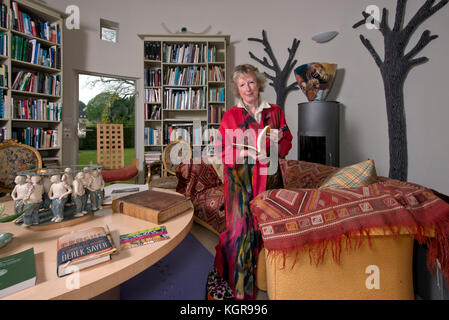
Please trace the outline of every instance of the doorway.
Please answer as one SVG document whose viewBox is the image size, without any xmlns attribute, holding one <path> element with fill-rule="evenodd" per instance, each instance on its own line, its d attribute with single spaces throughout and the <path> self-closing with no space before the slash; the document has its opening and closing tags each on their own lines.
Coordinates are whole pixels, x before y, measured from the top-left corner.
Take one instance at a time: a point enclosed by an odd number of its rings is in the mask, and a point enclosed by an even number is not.
<svg viewBox="0 0 449 320">
<path fill-rule="evenodd" d="M 106 123 L 123 124 L 124 146 L 124 156 L 125 166 L 130 165 L 135 157 L 135 111 L 136 85 L 135 80 L 112 76 L 107 76 L 98 74 L 78 72 L 78 135 L 79 139 L 78 156 L 78 165 L 84 165 L 90 163 L 97 163 L 97 154 L 96 127 L 98 123 Z"/>
</svg>

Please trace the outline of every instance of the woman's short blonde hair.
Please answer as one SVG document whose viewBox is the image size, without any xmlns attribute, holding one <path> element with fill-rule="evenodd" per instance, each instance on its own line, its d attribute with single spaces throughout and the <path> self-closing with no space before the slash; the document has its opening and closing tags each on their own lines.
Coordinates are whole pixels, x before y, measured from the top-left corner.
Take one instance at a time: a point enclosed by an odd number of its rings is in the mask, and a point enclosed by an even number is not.
<svg viewBox="0 0 449 320">
<path fill-rule="evenodd" d="M 250 64 L 243 64 L 235 67 L 234 70 L 231 83 L 231 88 L 233 93 L 235 97 L 240 99 L 241 97 L 238 88 L 237 81 L 238 77 L 251 75 L 255 77 L 256 81 L 259 91 L 259 93 L 264 91 L 265 85 L 267 80 L 265 76 L 258 69 L 258 68 Z"/>
</svg>

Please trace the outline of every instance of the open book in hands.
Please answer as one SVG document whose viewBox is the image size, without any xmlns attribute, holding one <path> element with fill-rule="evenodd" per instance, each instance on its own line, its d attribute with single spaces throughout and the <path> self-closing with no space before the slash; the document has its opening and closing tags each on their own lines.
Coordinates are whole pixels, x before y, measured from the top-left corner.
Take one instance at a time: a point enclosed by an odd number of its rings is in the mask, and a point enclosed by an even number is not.
<svg viewBox="0 0 449 320">
<path fill-rule="evenodd" d="M 243 144 L 233 143 L 233 145 L 241 149 L 246 148 L 254 150 L 259 153 L 264 152 L 265 148 L 265 141 L 267 137 L 267 132 L 269 135 L 270 130 L 270 126 L 266 126 L 260 133 L 258 136 L 256 146 L 248 144 Z"/>
</svg>

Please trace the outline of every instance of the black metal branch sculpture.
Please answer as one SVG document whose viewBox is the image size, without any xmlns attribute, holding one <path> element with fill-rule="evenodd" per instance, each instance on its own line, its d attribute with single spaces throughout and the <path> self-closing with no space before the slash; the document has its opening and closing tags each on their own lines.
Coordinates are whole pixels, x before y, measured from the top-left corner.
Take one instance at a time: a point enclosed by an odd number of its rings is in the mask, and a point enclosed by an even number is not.
<svg viewBox="0 0 449 320">
<path fill-rule="evenodd" d="M 360 35 L 361 41 L 370 53 L 380 70 L 383 79 L 385 92 L 389 139 L 390 164 L 389 173 L 390 178 L 406 181 L 407 177 L 408 162 L 407 147 L 406 122 L 404 106 L 403 86 L 407 73 L 415 66 L 427 62 L 429 58 L 425 57 L 414 58 L 425 46 L 438 37 L 437 35 L 430 35 L 430 30 L 425 30 L 416 44 L 408 53 L 404 52 L 411 37 L 419 25 L 448 3 L 449 0 L 440 0 L 434 6 L 435 0 L 427 0 L 418 10 L 405 27 L 403 27 L 405 8 L 407 0 L 397 0 L 395 19 L 393 29 L 390 28 L 387 22 L 388 10 L 384 8 L 379 26 L 379 30 L 384 38 L 384 59 L 383 61 L 372 45 L 371 42 L 362 35 Z M 365 12 L 361 12 L 364 18 L 352 26 L 356 28 L 366 23 L 371 14 Z"/>
<path fill-rule="evenodd" d="M 264 50 L 267 54 L 269 59 L 271 60 L 271 65 L 265 56 L 262 60 L 258 58 L 251 52 L 249 52 L 250 57 L 275 73 L 274 77 L 264 72 L 265 76 L 272 82 L 268 83 L 273 87 L 276 93 L 276 104 L 280 106 L 284 111 L 285 102 L 286 98 L 290 91 L 294 91 L 299 89 L 296 81 L 287 86 L 288 77 L 296 64 L 297 60 L 293 60 L 299 45 L 300 41 L 295 38 L 293 41 L 291 48 L 288 48 L 289 55 L 286 63 L 282 71 L 279 64 L 267 39 L 265 30 L 262 31 L 262 39 L 254 38 L 248 38 L 249 41 L 254 41 L 262 43 L 264 46 Z"/>
</svg>

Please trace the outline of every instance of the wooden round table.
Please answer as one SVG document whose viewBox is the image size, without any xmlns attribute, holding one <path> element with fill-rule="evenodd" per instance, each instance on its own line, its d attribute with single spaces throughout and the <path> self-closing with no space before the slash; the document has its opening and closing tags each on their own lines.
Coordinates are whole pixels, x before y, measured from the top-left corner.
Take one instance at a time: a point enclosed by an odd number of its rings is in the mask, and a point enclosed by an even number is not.
<svg viewBox="0 0 449 320">
<path fill-rule="evenodd" d="M 35 286 L 2 298 L 6 300 L 19 299 L 90 299 L 117 287 L 124 282 L 148 268 L 166 255 L 172 250 L 183 240 L 190 230 L 193 222 L 193 208 L 161 224 L 166 226 L 170 239 L 138 247 L 119 250 L 119 235 L 151 228 L 158 225 L 143 220 L 117 213 L 112 213 L 112 209 L 108 208 L 96 212 L 94 218 L 73 226 L 49 230 L 35 230 L 16 225 L 12 222 L 0 223 L 0 232 L 8 232 L 13 233 L 13 240 L 0 250 L 0 258 L 34 247 L 37 280 Z M 72 231 L 81 230 L 100 225 L 108 224 L 119 253 L 112 256 L 110 261 L 99 264 L 83 270 L 78 273 L 59 278 L 56 273 L 57 263 L 57 239 L 61 236 Z"/>
</svg>

